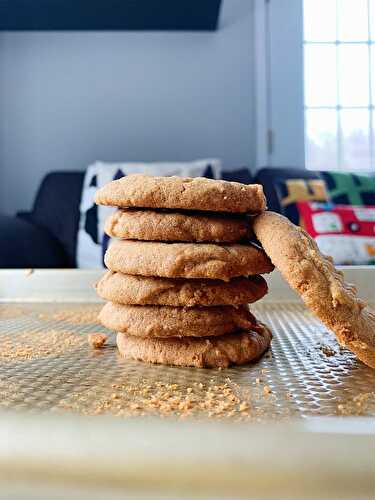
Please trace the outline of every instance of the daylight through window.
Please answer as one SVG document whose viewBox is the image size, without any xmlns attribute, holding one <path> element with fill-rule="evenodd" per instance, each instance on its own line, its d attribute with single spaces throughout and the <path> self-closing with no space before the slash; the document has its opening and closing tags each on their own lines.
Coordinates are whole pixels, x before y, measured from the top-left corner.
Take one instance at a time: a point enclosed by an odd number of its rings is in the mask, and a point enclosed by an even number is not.
<svg viewBox="0 0 375 500">
<path fill-rule="evenodd" d="M 375 170 L 375 16 L 375 0 L 304 0 L 304 70 L 306 164 L 308 168 L 323 170 L 341 170 L 362 171 Z"/>
</svg>

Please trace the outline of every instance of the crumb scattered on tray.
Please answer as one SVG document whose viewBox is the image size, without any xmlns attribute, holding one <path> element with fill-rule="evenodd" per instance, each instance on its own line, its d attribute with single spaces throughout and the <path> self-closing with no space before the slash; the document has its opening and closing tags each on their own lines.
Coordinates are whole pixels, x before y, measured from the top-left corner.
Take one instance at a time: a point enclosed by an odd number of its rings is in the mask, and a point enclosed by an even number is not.
<svg viewBox="0 0 375 500">
<path fill-rule="evenodd" d="M 263 391 L 265 395 L 268 395 L 272 393 L 272 391 L 270 387 L 271 386 L 266 385 L 263 387 Z"/>
<path fill-rule="evenodd" d="M 8 376 L 4 378 L 0 378 L 0 405 L 3 407 L 11 407 L 12 405 L 11 401 L 14 395 L 19 395 L 21 391 L 21 385 L 18 383 L 11 382 Z"/>
<path fill-rule="evenodd" d="M 21 307 L 14 304 L 0 304 L 0 320 L 5 320 L 10 319 L 17 318 L 25 314 L 25 310 Z"/>
<path fill-rule="evenodd" d="M 72 394 L 65 400 L 60 402 L 59 407 L 88 415 L 112 414 L 121 417 L 157 416 L 162 417 L 172 417 L 181 419 L 190 418 L 205 418 L 222 420 L 231 419 L 241 422 L 260 419 L 264 417 L 264 406 L 260 407 L 258 399 L 252 394 L 241 394 L 239 386 L 227 378 L 223 384 L 213 380 L 208 383 L 195 382 L 187 387 L 176 383 L 152 382 L 145 379 L 136 384 L 116 383 L 111 384 L 111 390 L 107 397 L 99 398 L 97 388 L 82 393 Z M 263 404 L 273 405 L 272 396 L 265 398 L 263 391 L 256 391 L 259 399 L 263 399 Z"/>
<path fill-rule="evenodd" d="M 337 411 L 338 415 L 345 416 L 357 416 L 366 415 L 368 412 L 369 406 L 375 404 L 375 392 L 369 393 L 360 393 L 344 403 L 337 404 Z"/>
<path fill-rule="evenodd" d="M 61 356 L 68 351 L 74 350 L 78 347 L 83 345 L 84 341 L 83 336 L 64 331 L 49 330 L 49 331 L 30 332 L 26 331 L 17 333 L 16 343 L 11 340 L 6 340 L 1 343 L 0 348 L 0 360 L 5 361 L 20 361 Z"/>
<path fill-rule="evenodd" d="M 320 345 L 319 348 L 323 354 L 327 357 L 331 357 L 336 355 L 337 353 L 335 349 L 332 346 L 323 344 L 324 345 Z"/>
<path fill-rule="evenodd" d="M 107 340 L 107 335 L 106 335 L 102 333 L 90 333 L 88 336 L 88 342 L 90 346 L 94 349 L 99 349 L 103 347 Z"/>
<path fill-rule="evenodd" d="M 42 313 L 38 315 L 39 319 L 50 321 L 63 321 L 74 324 L 98 324 L 98 314 L 100 310 L 100 305 L 96 306 L 88 307 L 73 307 L 69 309 L 58 310 L 54 310 L 50 312 Z"/>
<path fill-rule="evenodd" d="M 25 276 L 29 277 L 30 276 L 34 273 L 34 269 L 30 268 L 31 269 L 25 269 Z"/>
</svg>

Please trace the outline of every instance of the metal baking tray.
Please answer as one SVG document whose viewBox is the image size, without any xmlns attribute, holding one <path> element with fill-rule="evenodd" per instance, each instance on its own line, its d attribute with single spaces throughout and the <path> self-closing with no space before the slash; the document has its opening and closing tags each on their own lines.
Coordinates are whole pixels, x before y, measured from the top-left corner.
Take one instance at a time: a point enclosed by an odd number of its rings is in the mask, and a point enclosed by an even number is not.
<svg viewBox="0 0 375 500">
<path fill-rule="evenodd" d="M 96 316 L 101 306 L 91 285 L 101 273 L 96 271 L 30 271 L 0 271 L 0 491 L 12 492 L 16 483 L 22 498 L 48 498 L 62 491 L 69 492 L 70 498 L 120 498 L 125 489 L 130 498 L 177 498 L 191 498 L 193 490 L 204 498 L 238 498 L 254 496 L 258 498 L 301 498 L 307 487 L 310 498 L 371 498 L 375 485 L 375 469 L 372 451 L 375 447 L 375 372 L 356 360 L 352 354 L 338 345 L 333 335 L 308 311 L 275 272 L 269 279 L 270 295 L 250 308 L 255 315 L 270 326 L 274 336 L 271 349 L 258 363 L 222 370 L 213 370 L 167 367 L 123 360 L 117 352 L 114 335 L 96 322 Z M 374 270 L 370 268 L 347 269 L 349 280 L 358 284 L 364 298 L 371 301 Z M 94 332 L 107 332 L 109 340 L 103 349 L 94 350 L 88 345 L 87 335 Z M 361 484 L 361 495 L 354 487 Z"/>
<path fill-rule="evenodd" d="M 117 352 L 114 335 L 96 322 L 96 316 L 102 304 L 68 304 L 34 303 L 0 304 L 0 407 L 23 410 L 73 412 L 86 415 L 109 414 L 125 417 L 151 415 L 176 417 L 230 418 L 244 420 L 263 420 L 320 415 L 324 416 L 347 415 L 375 415 L 375 371 L 356 361 L 353 355 L 339 346 L 334 338 L 300 303 L 255 303 L 251 309 L 258 318 L 270 326 L 274 336 L 271 349 L 259 362 L 241 367 L 235 367 L 225 370 L 210 370 L 168 367 L 123 360 Z M 191 398 L 193 408 L 172 409 L 164 408 L 164 414 L 151 401 L 169 390 L 168 398 Z M 228 392 L 250 407 L 240 412 L 233 403 L 217 414 L 219 400 Z M 87 335 L 96 332 L 105 332 L 110 336 L 105 348 L 94 350 L 88 345 Z M 213 405 L 203 408 L 199 406 L 207 399 L 207 392 L 212 392 Z"/>
</svg>

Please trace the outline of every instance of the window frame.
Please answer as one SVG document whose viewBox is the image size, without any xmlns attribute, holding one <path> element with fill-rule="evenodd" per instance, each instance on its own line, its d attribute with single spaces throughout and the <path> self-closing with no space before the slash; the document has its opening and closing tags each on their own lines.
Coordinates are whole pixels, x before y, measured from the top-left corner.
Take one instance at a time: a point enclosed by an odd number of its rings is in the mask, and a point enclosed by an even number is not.
<svg viewBox="0 0 375 500">
<path fill-rule="evenodd" d="M 336 14 L 336 39 L 331 41 L 307 40 L 303 36 L 303 48 L 304 54 L 306 46 L 328 46 L 335 47 L 336 59 L 336 85 L 337 105 L 314 106 L 306 105 L 306 101 L 304 101 L 305 131 L 306 130 L 306 112 L 309 110 L 333 110 L 336 114 L 336 121 L 337 137 L 336 141 L 337 147 L 337 151 L 336 166 L 330 169 L 345 172 L 351 169 L 343 167 L 343 132 L 341 111 L 350 110 L 364 110 L 368 111 L 368 136 L 369 158 L 368 167 L 361 170 L 363 172 L 370 172 L 375 170 L 375 125 L 374 121 L 375 111 L 375 107 L 373 101 L 373 80 L 375 76 L 375 68 L 372 59 L 372 50 L 375 57 L 375 39 L 371 40 L 371 12 L 374 16 L 373 10 L 375 6 L 375 2 L 367 0 L 368 18 L 367 26 L 368 36 L 362 40 L 339 40 L 339 19 Z M 368 70 L 368 106 L 356 105 L 340 105 L 340 90 L 341 89 L 339 77 L 340 51 L 340 46 L 359 46 L 367 46 Z M 338 9 L 338 2 L 341 0 L 336 0 L 336 13 Z M 305 144 L 307 140 L 307 136 L 305 132 Z"/>
<path fill-rule="evenodd" d="M 256 162 L 256 169 L 264 166 L 279 167 L 293 167 L 306 168 L 306 154 L 305 150 L 306 140 L 306 109 L 318 109 L 306 105 L 304 83 L 304 50 L 306 41 L 304 35 L 303 0 L 254 0 L 254 38 L 255 84 Z M 371 158 L 368 171 L 375 172 L 375 107 L 371 86 L 375 77 L 375 68 L 369 78 L 369 106 L 354 108 L 369 110 L 370 119 L 369 130 L 370 152 Z M 352 108 L 344 106 L 333 106 L 337 113 L 342 109 Z M 366 41 L 373 49 L 375 55 L 375 40 Z M 340 126 L 340 140 L 342 140 L 342 131 Z M 340 170 L 340 165 L 338 161 L 336 170 Z M 340 41 L 339 45 L 349 43 Z"/>
</svg>

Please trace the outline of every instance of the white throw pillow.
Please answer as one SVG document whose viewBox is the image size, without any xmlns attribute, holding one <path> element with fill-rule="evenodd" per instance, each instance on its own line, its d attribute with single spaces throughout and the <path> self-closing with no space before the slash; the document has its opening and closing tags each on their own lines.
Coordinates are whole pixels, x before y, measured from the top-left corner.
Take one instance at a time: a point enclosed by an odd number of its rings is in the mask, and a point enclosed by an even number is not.
<svg viewBox="0 0 375 500">
<path fill-rule="evenodd" d="M 96 191 L 111 181 L 132 173 L 142 173 L 152 175 L 170 176 L 174 175 L 190 177 L 205 177 L 217 179 L 221 179 L 221 162 L 217 159 L 203 159 L 190 162 L 168 162 L 146 163 L 112 163 L 96 162 L 88 167 L 85 174 L 80 206 L 80 216 L 77 243 L 77 264 L 79 268 L 94 268 L 103 267 L 103 255 L 108 243 L 108 238 L 104 233 L 104 223 L 106 219 L 115 209 L 111 207 L 97 206 L 94 201 Z"/>
</svg>

